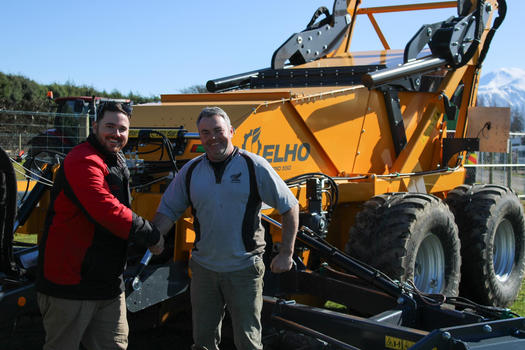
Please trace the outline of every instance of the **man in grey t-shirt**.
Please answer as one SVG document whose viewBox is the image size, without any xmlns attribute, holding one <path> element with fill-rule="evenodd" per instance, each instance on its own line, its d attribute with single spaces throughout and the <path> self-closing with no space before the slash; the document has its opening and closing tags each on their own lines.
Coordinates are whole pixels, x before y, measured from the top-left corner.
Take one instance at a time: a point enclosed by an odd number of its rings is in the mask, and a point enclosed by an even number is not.
<svg viewBox="0 0 525 350">
<path fill-rule="evenodd" d="M 238 349 L 262 349 L 260 315 L 262 308 L 262 279 L 264 272 L 262 257 L 265 245 L 263 229 L 260 220 L 260 212 L 262 201 L 275 209 L 282 215 L 282 241 L 279 253 L 272 261 L 270 267 L 275 274 L 291 270 L 295 237 L 298 227 L 298 201 L 283 181 L 264 158 L 232 146 L 233 128 L 226 113 L 218 107 L 210 107 L 202 110 L 197 121 L 201 141 L 206 153 L 187 163 L 176 176 L 163 195 L 153 222 L 164 235 L 189 206 L 193 209 L 196 238 L 190 262 L 192 273 L 191 293 L 192 307 L 194 348 L 218 349 L 225 306 L 229 310 L 232 320 L 235 344 Z"/>
</svg>

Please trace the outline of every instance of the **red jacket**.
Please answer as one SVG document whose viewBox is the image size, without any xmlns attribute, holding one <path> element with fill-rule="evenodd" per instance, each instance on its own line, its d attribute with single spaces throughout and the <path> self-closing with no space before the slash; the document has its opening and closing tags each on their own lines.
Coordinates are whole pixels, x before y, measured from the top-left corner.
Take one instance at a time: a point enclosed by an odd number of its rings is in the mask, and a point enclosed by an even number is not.
<svg viewBox="0 0 525 350">
<path fill-rule="evenodd" d="M 56 177 L 51 198 L 52 202 L 46 220 L 46 227 L 40 246 L 37 291 L 57 297 L 76 299 L 108 299 L 118 296 L 123 290 L 122 273 L 124 269 L 127 257 L 128 240 L 132 240 L 147 247 L 155 244 L 159 238 L 159 232 L 147 221 L 133 213 L 130 208 L 129 175 L 123 154 L 107 154 L 92 134 L 88 140 L 72 149 L 66 157 Z"/>
</svg>

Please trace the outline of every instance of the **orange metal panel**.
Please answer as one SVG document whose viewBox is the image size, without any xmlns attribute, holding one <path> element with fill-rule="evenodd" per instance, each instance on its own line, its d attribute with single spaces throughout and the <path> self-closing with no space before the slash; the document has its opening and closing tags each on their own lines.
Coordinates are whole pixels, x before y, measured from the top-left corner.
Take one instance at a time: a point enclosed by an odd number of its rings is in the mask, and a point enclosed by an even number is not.
<svg viewBox="0 0 525 350">
<path fill-rule="evenodd" d="M 294 100 L 294 106 L 330 158 L 335 165 L 338 174 L 351 173 L 353 169 L 354 160 L 356 155 L 359 138 L 363 125 L 363 120 L 362 116 L 366 114 L 367 106 L 362 102 L 367 100 L 370 93 L 366 88 L 357 88 L 332 95 L 328 94 L 320 97 L 307 100 Z"/>
<path fill-rule="evenodd" d="M 383 96 L 379 91 L 371 90 L 368 100 L 360 100 L 363 105 L 367 103 L 366 109 L 363 113 L 363 124 L 360 130 L 356 130 L 354 134 L 358 137 L 359 143 L 356 152 L 356 158 L 352 170 L 353 174 L 368 173 L 384 174 L 390 172 L 395 158 L 395 154 L 393 148 L 392 136 L 387 114 L 385 109 Z"/>
<path fill-rule="evenodd" d="M 281 177 L 285 179 L 304 173 L 314 171 L 321 171 L 331 175 L 335 172 L 335 168 L 311 133 L 289 103 L 290 102 L 276 103 L 260 106 L 254 114 L 238 126 L 232 141 L 237 146 L 257 154 L 268 160 Z"/>
</svg>

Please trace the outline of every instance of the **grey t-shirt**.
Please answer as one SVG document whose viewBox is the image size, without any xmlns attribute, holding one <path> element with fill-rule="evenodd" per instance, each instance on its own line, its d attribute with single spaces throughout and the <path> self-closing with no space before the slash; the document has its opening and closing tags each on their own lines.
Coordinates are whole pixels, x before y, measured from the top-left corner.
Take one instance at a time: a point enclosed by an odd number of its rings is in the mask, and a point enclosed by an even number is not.
<svg viewBox="0 0 525 350">
<path fill-rule="evenodd" d="M 250 266 L 255 258 L 264 252 L 264 232 L 260 223 L 260 212 L 256 211 L 253 217 L 246 220 L 255 220 L 255 229 L 253 233 L 256 244 L 254 250 L 247 252 L 241 234 L 250 192 L 250 177 L 248 165 L 241 153 L 253 160 L 255 175 L 259 196 L 264 203 L 276 209 L 282 215 L 299 202 L 284 182 L 265 159 L 255 154 L 242 150 L 237 150 L 226 164 L 222 176 L 217 180 L 212 165 L 205 155 L 196 158 L 186 164 L 176 176 L 163 195 L 157 211 L 175 221 L 179 218 L 190 204 L 186 189 L 186 175 L 192 163 L 197 162 L 193 170 L 190 183 L 191 203 L 194 207 L 200 227 L 200 238 L 197 242 L 192 253 L 192 259 L 205 268 L 218 272 L 227 272 L 239 270 Z"/>
</svg>

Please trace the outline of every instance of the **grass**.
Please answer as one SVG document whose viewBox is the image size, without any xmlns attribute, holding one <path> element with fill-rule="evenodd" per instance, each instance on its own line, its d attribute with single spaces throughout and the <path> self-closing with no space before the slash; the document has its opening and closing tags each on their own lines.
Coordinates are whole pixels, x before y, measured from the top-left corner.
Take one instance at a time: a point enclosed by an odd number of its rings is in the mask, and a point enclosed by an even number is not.
<svg viewBox="0 0 525 350">
<path fill-rule="evenodd" d="M 520 292 L 516 301 L 510 308 L 512 311 L 520 315 L 521 316 L 525 316 L 525 283 L 523 283 Z"/>
</svg>

